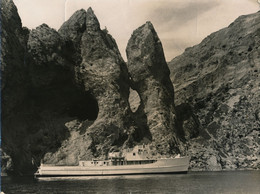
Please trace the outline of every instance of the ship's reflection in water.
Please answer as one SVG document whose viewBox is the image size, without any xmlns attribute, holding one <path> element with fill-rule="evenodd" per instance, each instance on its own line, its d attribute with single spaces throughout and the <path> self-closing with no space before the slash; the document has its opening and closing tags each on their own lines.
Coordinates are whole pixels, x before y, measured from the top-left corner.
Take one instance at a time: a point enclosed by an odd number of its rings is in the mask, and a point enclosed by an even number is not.
<svg viewBox="0 0 260 194">
<path fill-rule="evenodd" d="M 31 177 L 14 178 L 6 177 L 2 177 L 2 190 L 6 193 L 259 193 L 260 189 L 260 171 L 234 171 L 230 172 L 190 172 L 186 174 L 149 175 L 138 175 L 116 176 L 77 177 L 42 178 L 37 181 Z"/>
</svg>

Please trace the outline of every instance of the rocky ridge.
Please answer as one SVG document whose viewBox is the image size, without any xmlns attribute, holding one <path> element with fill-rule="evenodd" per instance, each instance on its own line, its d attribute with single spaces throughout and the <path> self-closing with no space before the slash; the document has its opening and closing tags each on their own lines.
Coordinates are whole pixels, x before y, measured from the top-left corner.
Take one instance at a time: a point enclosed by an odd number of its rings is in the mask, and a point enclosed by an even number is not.
<svg viewBox="0 0 260 194">
<path fill-rule="evenodd" d="M 241 169 L 246 168 L 259 169 L 260 159 L 260 124 L 259 115 L 260 105 L 259 101 L 260 97 L 260 80 L 259 76 L 260 66 L 260 12 L 244 16 L 241 16 L 229 26 L 208 36 L 200 44 L 190 48 L 187 48 L 183 54 L 175 58 L 168 64 L 171 71 L 171 79 L 175 89 L 175 102 L 176 106 L 189 105 L 198 117 L 200 132 L 198 138 L 188 139 L 189 151 L 192 156 L 191 169 L 198 169 L 216 170 L 225 169 Z"/>
</svg>

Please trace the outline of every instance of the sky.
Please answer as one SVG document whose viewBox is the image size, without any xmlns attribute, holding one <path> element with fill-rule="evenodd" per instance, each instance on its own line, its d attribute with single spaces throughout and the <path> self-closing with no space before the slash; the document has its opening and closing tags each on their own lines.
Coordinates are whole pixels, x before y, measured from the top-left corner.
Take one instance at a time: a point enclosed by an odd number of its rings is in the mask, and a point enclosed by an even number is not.
<svg viewBox="0 0 260 194">
<path fill-rule="evenodd" d="M 151 21 L 162 43 L 167 62 L 179 55 L 188 47 L 194 46 L 202 41 L 208 35 L 227 26 L 231 23 L 239 16 L 257 12 L 260 8 L 259 0 L 13 0 L 18 9 L 23 25 L 31 29 L 35 28 L 45 22 L 50 27 L 58 30 L 64 21 L 68 20 L 71 15 L 77 10 L 92 7 L 100 23 L 102 30 L 106 27 L 117 43 L 122 56 L 126 61 L 125 49 L 133 31 L 147 21 Z"/>
</svg>

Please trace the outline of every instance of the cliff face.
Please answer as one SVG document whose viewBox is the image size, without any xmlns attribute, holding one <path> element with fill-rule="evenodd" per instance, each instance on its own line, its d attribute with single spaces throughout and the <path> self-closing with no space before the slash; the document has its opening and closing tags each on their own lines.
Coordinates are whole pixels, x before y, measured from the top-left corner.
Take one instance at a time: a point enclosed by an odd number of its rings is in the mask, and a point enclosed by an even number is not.
<svg viewBox="0 0 260 194">
<path fill-rule="evenodd" d="M 146 73 L 146 78 L 147 88 L 142 88 L 140 83 L 136 83 L 129 79 L 128 69 L 119 52 L 116 43 L 107 30 L 101 30 L 97 19 L 92 9 L 77 11 L 57 31 L 44 24 L 30 31 L 22 28 L 19 16 L 12 1 L 4 0 L 3 5 L 2 21 L 4 30 L 2 38 L 3 44 L 1 61 L 3 61 L 2 70 L 3 81 L 2 86 L 3 105 L 2 146 L 4 157 L 2 169 L 6 171 L 11 171 L 22 174 L 34 172 L 40 162 L 55 164 L 77 165 L 79 160 L 86 160 L 95 157 L 105 157 L 108 151 L 118 150 L 144 143 L 149 144 L 153 150 L 153 154 L 172 154 L 178 151 L 178 140 L 175 129 L 175 111 L 173 101 L 173 90 L 169 77 L 169 70 L 165 61 L 161 45 L 151 23 L 142 35 L 147 41 L 141 44 L 140 51 L 143 52 L 143 47 L 149 47 L 154 49 L 148 59 L 144 55 L 140 56 L 144 60 L 149 60 L 145 65 L 151 66 L 152 70 Z M 137 90 L 142 99 L 137 111 L 130 108 L 129 99 L 130 86 Z M 141 71 L 131 72 L 131 76 L 138 80 L 143 80 Z M 159 129 L 157 118 L 161 119 L 163 128 Z M 158 67 L 165 69 L 160 73 L 155 73 Z M 161 100 L 154 104 L 149 102 L 157 98 Z M 133 57 L 131 48 L 127 53 Z M 155 115 L 160 112 L 160 117 Z M 153 87 L 158 89 L 154 92 Z M 166 107 L 169 101 L 170 106 Z M 159 57 L 157 61 L 153 59 Z M 130 69 L 134 68 L 131 64 Z"/>
<path fill-rule="evenodd" d="M 54 152 L 60 147 L 62 142 L 70 136 L 66 123 L 72 120 L 86 120 L 87 123 L 96 118 L 98 110 L 96 101 L 90 93 L 80 89 L 75 83 L 73 66 L 76 63 L 69 54 L 73 49 L 70 42 L 67 41 L 53 29 L 44 24 L 31 31 L 22 28 L 20 20 L 15 7 L 12 1 L 2 1 L 3 10 L 1 19 L 3 32 L 2 35 L 1 63 L 2 84 L 1 88 L 2 98 L 2 147 L 4 154 L 2 165 L 3 171 L 7 170 L 22 174 L 25 172 L 29 173 L 33 172 L 46 153 L 50 152 Z"/>
<path fill-rule="evenodd" d="M 65 23 L 58 32 L 43 24 L 30 32 L 22 29 L 20 20 L 13 2 L 5 0 L 3 4 L 2 22 L 4 31 L 2 38 L 3 43 L 2 52 L 2 70 L 3 80 L 2 84 L 3 102 L 3 134 L 3 147 L 4 155 L 3 170 L 12 170 L 16 173 L 33 172 L 35 168 L 42 161 L 48 163 L 76 165 L 79 159 L 89 159 L 95 156 L 104 156 L 112 146 L 118 148 L 122 146 L 127 139 L 130 125 L 129 117 L 131 116 L 128 100 L 129 91 L 128 80 L 128 73 L 125 64 L 120 55 L 115 41 L 106 31 L 102 31 L 99 27 L 99 23 L 91 8 L 87 12 L 81 9 L 73 15 L 70 20 Z"/>
<path fill-rule="evenodd" d="M 225 169 L 248 168 L 259 168 L 260 156 L 259 148 L 260 138 L 260 123 L 259 116 L 260 106 L 259 102 L 260 96 L 260 80 L 259 76 L 260 66 L 260 12 L 240 17 L 228 27 L 212 34 L 206 38 L 198 45 L 191 48 L 187 48 L 183 54 L 172 60 L 169 64 L 171 72 L 171 77 L 175 90 L 175 101 L 177 108 L 187 104 L 192 107 L 193 111 L 198 116 L 200 124 L 200 138 L 194 139 L 189 141 L 190 147 L 190 151 L 193 157 L 192 168 L 201 169 Z"/>
<path fill-rule="evenodd" d="M 210 169 L 259 168 L 259 89 L 260 85 L 258 76 L 260 60 L 259 40 L 260 34 L 259 13 L 241 17 L 228 27 L 207 37 L 201 44 L 186 50 L 183 54 L 170 62 L 171 76 L 165 60 L 161 43 L 151 23 L 148 22 L 134 31 L 127 45 L 128 64 L 124 62 L 118 50 L 116 43 L 107 30 L 101 30 L 99 23 L 92 9 L 76 11 L 57 31 L 44 24 L 30 31 L 23 27 L 12 0 L 3 0 L 1 16 L 2 32 L 1 66 L 2 120 L 2 170 L 21 174 L 34 172 L 40 162 L 56 164 L 77 165 L 79 160 L 86 160 L 95 157 L 105 157 L 108 151 L 114 151 L 144 143 L 150 146 L 153 155 L 173 155 L 179 152 L 192 155 L 191 169 Z"/>
<path fill-rule="evenodd" d="M 77 59 L 74 64 L 73 69 L 75 80 L 79 88 L 85 92 L 89 92 L 92 97 L 96 101 L 98 113 L 96 118 L 90 126 L 85 121 L 81 122 L 70 122 L 68 125 L 71 132 L 71 137 L 65 141 L 57 152 L 53 153 L 48 153 L 45 158 L 45 162 L 50 163 L 62 163 L 74 165 L 80 160 L 92 159 L 94 157 L 100 157 L 105 156 L 112 146 L 122 146 L 128 137 L 127 135 L 129 127 L 128 118 L 130 114 L 130 109 L 128 101 L 129 92 L 128 75 L 125 63 L 121 57 L 114 39 L 108 34 L 106 30 L 101 31 L 98 20 L 90 7 L 87 12 L 83 10 L 77 11 L 67 22 L 63 24 L 59 32 L 66 41 L 71 41 L 74 49 L 74 56 L 80 56 L 81 60 Z"/>
<path fill-rule="evenodd" d="M 4 107 L 8 113 L 12 111 L 13 107 L 18 103 L 23 100 L 24 92 L 27 88 L 27 84 L 25 80 L 27 80 L 26 70 L 24 61 L 25 57 L 26 44 L 28 37 L 29 30 L 22 28 L 21 21 L 16 8 L 12 1 L 3 2 L 1 9 L 1 16 L 2 14 L 1 23 L 2 28 L 1 37 L 1 71 L 7 72 L 4 74 L 2 74 L 2 84 L 1 89 L 6 95 L 2 96 L 2 101 L 5 106 Z M 10 104 L 5 103 L 9 98 L 13 98 Z M 16 92 L 20 97 L 13 96 Z M 16 77 L 15 81 L 12 77 Z"/>
<path fill-rule="evenodd" d="M 2 26 L 1 35 L 1 98 L 2 104 L 1 108 L 2 124 L 2 148 L 6 153 L 2 153 L 2 162 L 3 166 L 2 169 L 5 170 L 5 167 L 12 168 L 13 164 L 12 157 L 7 155 L 12 155 L 13 152 L 16 152 L 16 145 L 21 143 L 16 140 L 13 141 L 13 143 L 8 143 L 8 140 L 14 136 L 19 137 L 21 136 L 19 132 L 18 133 L 10 130 L 12 124 L 12 120 L 15 116 L 13 113 L 19 114 L 17 106 L 22 103 L 26 95 L 26 91 L 28 87 L 28 79 L 27 73 L 24 62 L 26 50 L 26 44 L 28 37 L 29 30 L 23 29 L 21 23 L 17 10 L 12 1 L 5 1 L 1 3 L 1 28 Z M 24 157 L 20 157 L 20 161 L 25 161 Z M 9 126 L 7 127 L 4 130 L 4 126 Z M 7 138 L 3 138 L 4 136 Z M 8 146 L 4 145 L 8 144 Z"/>
</svg>

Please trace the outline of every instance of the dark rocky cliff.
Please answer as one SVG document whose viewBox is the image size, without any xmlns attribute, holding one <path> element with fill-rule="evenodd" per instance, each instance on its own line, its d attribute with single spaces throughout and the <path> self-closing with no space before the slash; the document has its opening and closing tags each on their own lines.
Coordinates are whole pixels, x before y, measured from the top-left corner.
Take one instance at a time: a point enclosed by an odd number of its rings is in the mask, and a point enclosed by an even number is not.
<svg viewBox="0 0 260 194">
<path fill-rule="evenodd" d="M 97 19 L 90 7 L 87 11 L 82 10 L 78 11 L 60 28 L 59 32 L 66 41 L 71 41 L 75 56 L 79 56 L 80 60 L 75 61 L 73 68 L 76 83 L 81 90 L 89 93 L 96 102 L 97 108 L 91 111 L 96 112 L 96 118 L 93 118 L 93 123 L 86 123 L 86 121 L 72 121 L 66 125 L 71 131 L 71 136 L 62 145 L 58 152 L 52 153 L 48 153 L 45 158 L 45 162 L 52 163 L 63 163 L 73 165 L 77 164 L 78 159 L 90 159 L 94 157 L 100 157 L 105 156 L 112 146 L 119 147 L 123 145 L 127 139 L 128 135 L 130 111 L 128 100 L 129 92 L 128 74 L 125 63 L 121 57 L 114 39 L 105 31 L 101 30 Z"/>
<path fill-rule="evenodd" d="M 169 69 L 166 64 L 161 43 L 151 23 L 148 22 L 134 31 L 127 46 L 128 64 L 124 62 L 119 52 L 115 41 L 106 29 L 102 30 L 92 9 L 76 11 L 57 31 L 44 24 L 31 31 L 22 27 L 20 19 L 15 6 L 11 0 L 3 0 L 1 6 L 2 44 L 1 52 L 2 136 L 2 171 L 13 172 L 17 174 L 33 173 L 40 162 L 58 164 L 77 165 L 79 160 L 90 159 L 94 157 L 105 157 L 108 151 L 118 150 L 144 143 L 149 145 L 154 156 L 188 153 L 192 155 L 191 168 L 196 169 L 210 169 L 259 168 L 259 92 L 259 20 L 259 13 L 241 17 L 229 27 L 207 37 L 201 44 L 189 49 L 182 55 L 176 58 L 169 64 L 174 88 L 171 83 Z M 136 98 L 130 99 L 134 92 Z"/>
<path fill-rule="evenodd" d="M 26 56 L 26 44 L 28 37 L 29 31 L 22 28 L 21 21 L 19 16 L 17 10 L 12 1 L 5 1 L 1 3 L 1 28 L 2 26 L 1 35 L 1 110 L 2 130 L 1 134 L 2 144 L 2 148 L 4 151 L 2 154 L 2 169 L 5 170 L 5 168 L 13 168 L 13 162 L 11 158 L 17 157 L 22 161 L 26 163 L 26 157 L 20 156 L 14 156 L 13 153 L 16 152 L 18 153 L 17 146 L 20 146 L 21 143 L 18 139 L 23 136 L 20 131 L 24 129 L 20 126 L 18 127 L 21 129 L 15 132 L 12 129 L 13 122 L 12 120 L 19 114 L 19 110 L 18 106 L 22 103 L 26 95 L 26 92 L 29 86 L 26 65 L 24 61 Z M 15 137 L 12 142 L 8 140 L 13 138 L 11 137 Z M 17 125 L 24 121 L 17 121 Z"/>
<path fill-rule="evenodd" d="M 2 148 L 4 155 L 2 170 L 21 174 L 34 172 L 40 162 L 56 164 L 77 165 L 79 160 L 86 160 L 95 157 L 105 157 L 108 152 L 145 143 L 150 145 L 154 155 L 161 154 L 174 154 L 178 152 L 178 144 L 179 140 L 176 131 L 173 91 L 169 76 L 169 70 L 165 61 L 161 43 L 150 23 L 148 32 L 144 31 L 142 36 L 147 38 L 148 42 L 142 43 L 142 47 L 155 48 L 149 57 L 152 72 L 146 72 L 146 77 L 142 77 L 142 72 L 130 72 L 133 78 L 149 83 L 147 88 L 141 88 L 129 78 L 128 68 L 133 69 L 134 64 L 127 67 L 120 54 L 115 41 L 109 34 L 107 30 L 101 30 L 97 19 L 92 9 L 77 11 L 57 31 L 44 24 L 30 31 L 22 28 L 19 16 L 12 1 L 4 0 L 2 17 L 3 29 L 2 39 L 3 43 L 2 51 L 2 94 L 3 98 L 2 107 Z M 129 97 L 130 87 L 137 90 L 142 99 L 142 103 L 136 112 L 130 108 Z M 158 128 L 157 113 L 160 113 L 163 129 Z M 145 99 L 153 95 L 155 104 L 151 103 Z M 165 69 L 153 78 L 158 67 Z M 158 89 L 154 94 L 153 85 Z M 135 51 L 128 51 L 129 56 Z M 139 47 L 140 52 L 143 52 L 143 48 Z M 157 97 L 161 101 L 156 103 Z M 143 59 L 147 56 L 139 56 Z"/>
<path fill-rule="evenodd" d="M 175 58 L 168 64 L 171 71 L 171 77 L 175 90 L 175 102 L 177 107 L 182 107 L 189 106 L 198 117 L 200 124 L 200 133 L 199 138 L 188 141 L 190 151 L 192 156 L 192 165 L 193 169 L 225 169 L 248 168 L 259 168 L 260 162 L 260 100 L 260 79 L 259 75 L 260 69 L 260 12 L 240 17 L 228 27 L 212 34 L 203 40 L 200 44 L 190 48 L 187 48 L 183 54 Z"/>
</svg>

